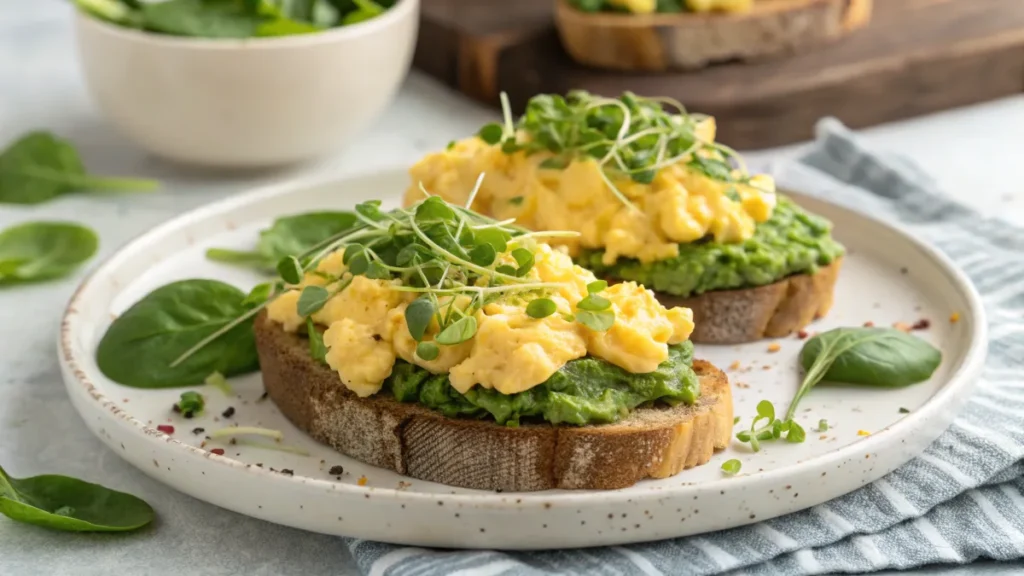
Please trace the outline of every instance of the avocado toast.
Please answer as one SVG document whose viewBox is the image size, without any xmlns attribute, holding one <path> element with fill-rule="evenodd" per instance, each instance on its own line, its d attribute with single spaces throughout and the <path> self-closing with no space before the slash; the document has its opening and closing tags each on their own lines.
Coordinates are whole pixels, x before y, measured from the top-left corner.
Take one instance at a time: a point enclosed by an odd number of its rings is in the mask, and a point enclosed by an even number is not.
<svg viewBox="0 0 1024 576">
<path fill-rule="evenodd" d="M 517 490 L 621 488 L 648 477 L 662 478 L 708 461 L 715 450 L 726 447 L 732 426 L 731 394 L 726 376 L 708 363 L 692 359 L 690 310 L 664 307 L 645 288 L 629 281 L 609 286 L 541 240 L 567 233 L 530 232 L 430 197 L 404 209 L 382 213 L 373 202 L 356 208 L 362 222 L 300 258 L 281 262 L 283 282 L 254 325 L 263 379 L 269 396 L 295 425 L 352 457 L 420 479 L 479 489 Z"/>
<path fill-rule="evenodd" d="M 579 236 L 550 240 L 567 247 L 576 262 L 610 282 L 636 281 L 654 290 L 666 305 L 682 304 L 693 310 L 697 326 L 692 336 L 694 342 L 735 343 L 789 334 L 828 312 L 844 249 L 831 236 L 831 224 L 776 193 L 774 181 L 767 175 L 750 175 L 736 151 L 715 142 L 715 119 L 687 113 L 681 105 L 668 99 L 644 98 L 627 93 L 619 98 L 605 98 L 577 91 L 566 96 L 539 95 L 531 99 L 523 116 L 515 124 L 506 104 L 504 124 L 488 124 L 474 137 L 450 144 L 447 150 L 426 156 L 410 170 L 412 181 L 405 201 L 415 201 L 424 189 L 457 203 L 467 200 L 477 174 L 487 174 L 474 197 L 473 208 L 498 219 L 512 219 L 531 230 L 576 230 Z"/>
</svg>

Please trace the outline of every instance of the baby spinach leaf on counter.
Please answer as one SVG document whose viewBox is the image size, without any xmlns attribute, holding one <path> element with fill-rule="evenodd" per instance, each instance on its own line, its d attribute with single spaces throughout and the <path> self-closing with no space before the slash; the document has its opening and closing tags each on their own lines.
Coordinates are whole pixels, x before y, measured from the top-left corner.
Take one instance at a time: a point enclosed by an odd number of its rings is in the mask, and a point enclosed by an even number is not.
<svg viewBox="0 0 1024 576">
<path fill-rule="evenodd" d="M 326 363 L 327 348 L 324 343 L 322 334 L 317 329 L 311 318 L 306 318 L 306 325 L 310 348 L 310 354 L 313 359 L 321 363 Z"/>
<path fill-rule="evenodd" d="M 70 143 L 46 132 L 37 131 L 26 134 L 0 152 L 0 203 L 33 204 L 45 202 L 65 194 L 86 190 L 127 191 L 137 191 L 152 190 L 158 187 L 158 182 L 149 180 L 96 177 L 88 175 L 77 152 Z"/>
<path fill-rule="evenodd" d="M 63 276 L 71 272 L 94 255 L 98 246 L 97 236 L 92 230 L 76 224 L 57 222 L 30 222 L 11 227 L 0 232 L 0 285 L 12 283 L 46 280 Z"/>
<path fill-rule="evenodd" d="M 157 388 L 183 386 L 201 383 L 210 373 L 217 372 L 227 376 L 249 372 L 259 369 L 251 318 L 239 323 L 180 362 L 174 363 L 181 355 L 206 338 L 246 314 L 248 308 L 242 304 L 246 295 L 235 287 L 215 280 L 191 279 L 172 283 L 152 291 L 118 317 L 108 329 L 100 342 L 97 353 L 97 365 L 108 378 L 125 385 L 142 388 Z"/>
<path fill-rule="evenodd" d="M 21 479 L 11 478 L 0 466 L 0 512 L 16 521 L 58 530 L 81 532 L 109 532 L 134 530 L 150 523 L 155 517 L 153 509 L 144 501 L 134 496 L 70 477 L 57 475 L 44 475 Z"/>
<path fill-rule="evenodd" d="M 853 327 L 834 329 L 820 334 L 808 340 L 801 349 L 800 362 L 806 374 L 787 412 L 787 418 L 791 418 L 802 398 L 816 385 L 822 381 L 888 388 L 903 387 L 929 379 L 941 363 L 942 355 L 938 349 L 918 337 L 893 328 Z"/>
<path fill-rule="evenodd" d="M 208 250 L 206 256 L 211 260 L 253 267 L 269 272 L 273 271 L 275 267 L 283 258 L 302 254 L 325 240 L 358 224 L 359 220 L 354 213 L 325 211 L 300 214 L 279 218 L 268 229 L 261 231 L 256 250 L 249 252 L 215 248 Z"/>
</svg>

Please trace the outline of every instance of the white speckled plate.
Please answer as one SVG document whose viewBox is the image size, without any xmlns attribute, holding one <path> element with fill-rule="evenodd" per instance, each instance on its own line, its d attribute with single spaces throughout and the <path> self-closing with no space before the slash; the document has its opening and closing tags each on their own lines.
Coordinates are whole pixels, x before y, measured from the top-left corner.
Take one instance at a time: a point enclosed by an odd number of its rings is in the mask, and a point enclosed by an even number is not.
<svg viewBox="0 0 1024 576">
<path fill-rule="evenodd" d="M 232 379 L 233 397 L 208 388 L 209 409 L 204 417 L 186 421 L 169 410 L 181 390 L 140 390 L 117 385 L 99 373 L 93 353 L 111 318 L 151 290 L 170 281 L 193 277 L 216 277 L 245 289 L 261 280 L 257 275 L 204 260 L 203 251 L 210 246 L 250 248 L 259 229 L 276 216 L 326 208 L 344 209 L 370 197 L 396 200 L 408 181 L 403 169 L 338 181 L 278 185 L 217 203 L 180 217 L 136 239 L 97 269 L 80 287 L 65 312 L 59 349 L 68 394 L 89 428 L 123 458 L 169 486 L 216 505 L 258 518 L 320 532 L 426 546 L 530 549 L 617 544 L 667 538 L 732 527 L 809 507 L 871 482 L 919 453 L 944 430 L 972 389 L 985 353 L 985 322 L 977 294 L 966 279 L 945 257 L 900 231 L 841 208 L 810 199 L 799 199 L 809 208 L 833 220 L 837 236 L 850 250 L 840 278 L 834 311 L 810 331 L 871 321 L 879 325 L 930 319 L 931 328 L 917 333 L 945 351 L 944 362 L 931 381 L 899 390 L 829 387 L 816 388 L 803 402 L 799 417 L 809 434 L 805 444 L 767 443 L 757 455 L 736 444 L 713 458 L 709 464 L 664 480 L 646 481 L 627 489 L 603 492 L 491 493 L 455 488 L 412 479 L 361 464 L 311 440 L 289 423 L 270 401 L 258 401 L 263 391 L 259 374 Z M 759 400 L 768 399 L 783 410 L 798 386 L 797 355 L 802 342 L 795 337 L 777 341 L 782 349 L 772 353 L 767 342 L 721 347 L 699 346 L 696 354 L 727 370 L 734 385 L 737 415 L 748 423 Z M 209 431 L 235 422 L 284 430 L 286 443 L 310 451 L 309 457 L 251 447 L 208 443 L 190 430 L 199 426 Z M 744 465 L 739 477 L 724 477 L 719 466 L 729 458 L 739 458 Z M 170 436 L 155 429 L 159 423 L 175 426 Z M 828 419 L 828 432 L 814 432 L 820 419 Z M 345 468 L 339 479 L 328 474 L 336 464 Z M 233 418 L 219 416 L 228 406 L 236 408 Z M 225 451 L 222 457 L 207 451 L 217 446 Z M 953 311 L 962 319 L 949 323 Z"/>
</svg>

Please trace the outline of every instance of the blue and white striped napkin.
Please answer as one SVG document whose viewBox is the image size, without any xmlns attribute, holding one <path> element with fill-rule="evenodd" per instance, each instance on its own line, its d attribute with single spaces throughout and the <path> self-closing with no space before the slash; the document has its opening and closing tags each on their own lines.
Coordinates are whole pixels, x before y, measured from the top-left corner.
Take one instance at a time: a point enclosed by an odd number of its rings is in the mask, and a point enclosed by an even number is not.
<svg viewBox="0 0 1024 576">
<path fill-rule="evenodd" d="M 894 219 L 942 249 L 967 272 L 984 298 L 990 325 L 990 351 L 979 388 L 950 428 L 924 454 L 875 483 L 827 503 L 794 514 L 727 531 L 625 547 L 541 552 L 436 551 L 357 540 L 346 541 L 362 572 L 376 576 L 430 576 L 454 573 L 521 576 L 552 573 L 587 576 L 631 574 L 661 575 L 741 573 L 758 574 L 815 574 L 908 568 L 939 563 L 965 563 L 979 558 L 1024 559 L 1024 266 L 1024 230 L 981 216 L 935 192 L 929 178 L 904 160 L 872 155 L 840 122 L 829 119 L 820 123 L 818 141 L 811 152 L 798 162 L 782 165 L 775 172 L 782 186 L 829 196 L 833 200 Z"/>
</svg>

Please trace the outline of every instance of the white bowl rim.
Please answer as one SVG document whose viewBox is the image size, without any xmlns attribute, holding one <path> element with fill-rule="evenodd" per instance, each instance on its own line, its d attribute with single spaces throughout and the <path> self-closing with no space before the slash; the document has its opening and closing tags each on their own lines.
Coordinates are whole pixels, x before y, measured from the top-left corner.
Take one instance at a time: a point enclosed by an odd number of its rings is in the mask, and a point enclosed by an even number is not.
<svg viewBox="0 0 1024 576">
<path fill-rule="evenodd" d="M 275 474 L 228 457 L 219 456 L 171 437 L 165 437 L 155 428 L 118 409 L 92 381 L 83 369 L 73 335 L 82 325 L 78 311 L 79 301 L 94 289 L 92 285 L 107 275 L 145 239 L 162 237 L 192 219 L 205 218 L 253 203 L 289 194 L 302 189 L 341 184 L 355 180 L 379 178 L 407 168 L 392 166 L 387 168 L 343 174 L 313 175 L 270 183 L 187 211 L 141 234 L 125 243 L 87 274 L 73 294 L 62 315 L 57 345 L 59 358 L 67 390 L 84 394 L 113 413 L 122 425 L 135 428 L 146 435 L 148 442 L 166 442 L 193 455 L 250 474 L 273 476 L 275 482 L 287 482 L 328 489 L 348 495 L 373 492 L 376 497 L 397 500 L 436 500 L 437 494 L 428 492 L 406 492 L 398 488 L 383 488 L 334 483 L 323 479 Z M 894 223 L 846 206 L 836 205 L 853 215 L 894 232 L 941 268 L 967 302 L 969 309 L 962 311 L 971 321 L 971 343 L 957 369 L 948 376 L 942 388 L 919 409 L 886 427 L 886 431 L 908 429 L 936 417 L 950 405 L 950 398 L 965 391 L 971 392 L 983 368 L 988 349 L 987 319 L 981 296 L 967 276 L 946 254 Z M 853 452 L 880 452 L 889 444 L 892 434 L 874 434 L 854 444 L 848 445 L 794 465 L 735 478 L 724 478 L 703 484 L 709 488 L 727 487 L 740 489 L 766 482 L 779 482 L 803 468 L 814 465 L 835 465 Z M 611 503 L 641 498 L 657 499 L 662 492 L 652 490 L 639 495 L 627 489 L 618 491 L 559 492 L 558 501 L 573 505 L 599 497 Z M 445 495 L 451 502 L 470 504 L 493 502 L 494 492 Z M 548 502 L 553 497 L 550 491 L 515 493 L 521 503 Z M 786 189 L 787 194 L 829 203 L 825 200 Z"/>
<path fill-rule="evenodd" d="M 79 25 L 92 26 L 97 31 L 129 41 L 144 43 L 172 49 L 193 50 L 255 50 L 299 48 L 305 48 L 335 41 L 342 41 L 373 34 L 405 18 L 418 7 L 419 0 L 397 0 L 396 4 L 379 16 L 363 22 L 346 26 L 333 27 L 321 32 L 281 36 L 244 38 L 209 38 L 161 34 L 118 25 L 104 20 L 73 6 Z"/>
</svg>

